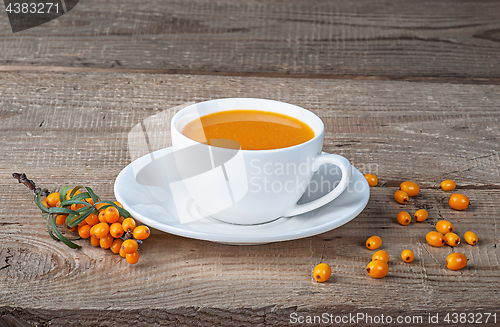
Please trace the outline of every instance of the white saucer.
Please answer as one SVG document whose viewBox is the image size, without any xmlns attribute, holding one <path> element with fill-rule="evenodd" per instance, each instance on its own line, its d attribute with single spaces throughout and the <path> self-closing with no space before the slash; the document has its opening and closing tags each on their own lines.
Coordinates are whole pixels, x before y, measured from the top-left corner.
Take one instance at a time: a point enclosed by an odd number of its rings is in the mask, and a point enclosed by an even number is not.
<svg viewBox="0 0 500 327">
<path fill-rule="evenodd" d="M 123 169 L 116 179 L 114 187 L 115 197 L 133 217 L 145 224 L 165 232 L 185 237 L 228 244 L 238 244 L 242 245 L 259 244 L 298 239 L 323 233 L 338 227 L 348 222 L 357 216 L 364 209 L 368 202 L 370 193 L 369 187 L 365 178 L 355 167 L 348 187 L 338 198 L 322 207 L 307 213 L 292 217 L 280 218 L 268 223 L 257 225 L 233 225 L 210 218 L 204 218 L 200 215 L 196 220 L 185 223 L 180 223 L 169 186 L 144 186 L 136 181 L 136 176 L 140 167 L 144 167 L 151 162 L 150 157 L 159 158 L 171 152 L 172 148 L 166 148 L 138 159 Z M 331 169 L 320 169 L 320 173 L 315 173 L 313 179 L 320 185 L 322 181 L 329 180 L 332 185 L 341 178 L 337 175 L 329 175 L 324 172 Z M 330 190 L 319 192 L 312 192 L 312 186 L 298 202 L 303 203 L 316 199 Z M 180 205 L 188 206 L 187 211 L 197 214 L 196 206 L 188 196 Z"/>
</svg>

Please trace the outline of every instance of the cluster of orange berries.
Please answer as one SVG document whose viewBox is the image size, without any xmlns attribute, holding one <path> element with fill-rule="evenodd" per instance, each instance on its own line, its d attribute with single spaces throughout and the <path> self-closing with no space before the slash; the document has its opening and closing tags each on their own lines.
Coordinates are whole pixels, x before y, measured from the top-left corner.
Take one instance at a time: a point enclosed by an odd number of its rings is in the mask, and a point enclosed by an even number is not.
<svg viewBox="0 0 500 327">
<path fill-rule="evenodd" d="M 379 250 L 374 253 L 372 257 L 372 261 L 367 265 L 366 270 L 369 275 L 374 278 L 383 278 L 388 274 L 389 270 L 388 264 L 390 256 L 388 252 L 384 250 Z M 331 267 L 325 263 L 320 263 L 312 270 L 313 278 L 318 282 L 326 282 L 331 276 Z M 378 236 L 373 236 L 368 238 L 365 244 L 368 249 L 375 250 L 379 248 L 382 244 L 382 239 Z M 414 260 L 414 254 L 410 249 L 405 249 L 401 254 L 402 261 L 409 263 Z"/>
<path fill-rule="evenodd" d="M 445 220 L 441 220 L 436 223 L 436 231 L 430 231 L 426 236 L 427 243 L 436 247 L 440 247 L 445 244 L 454 247 L 460 244 L 460 237 L 454 231 L 453 224 Z M 398 203 L 405 204 L 405 195 L 412 196 L 418 195 L 420 188 L 415 182 L 407 181 L 400 184 L 400 190 L 396 191 L 395 198 Z M 464 253 L 453 252 L 446 259 L 446 266 L 452 270 L 458 270 L 464 268 L 467 263 L 467 259 Z M 456 193 L 451 195 L 448 202 L 451 208 L 458 210 L 464 210 L 468 208 L 470 203 L 468 197 L 462 194 Z M 408 225 L 412 219 L 407 212 L 402 211 L 397 214 L 397 221 L 402 225 Z M 453 191 L 456 187 L 456 183 L 451 180 L 446 180 L 441 182 L 440 186 L 443 191 Z M 424 221 L 428 216 L 428 211 L 421 209 L 416 211 L 414 215 L 417 222 Z M 464 236 L 468 244 L 475 245 L 477 242 L 477 235 L 469 230 Z"/>
<path fill-rule="evenodd" d="M 81 238 L 90 238 L 90 243 L 95 247 L 99 246 L 104 249 L 110 249 L 114 254 L 118 254 L 126 259 L 129 264 L 134 264 L 138 262 L 139 258 L 139 251 L 138 253 L 139 242 L 149 237 L 150 231 L 147 226 L 137 226 L 137 222 L 132 218 L 126 218 L 120 217 L 115 222 L 113 218 L 109 219 L 109 212 L 101 211 L 98 216 L 100 222 L 93 225 L 89 224 L 79 227 L 78 232 Z M 95 223 L 96 217 L 91 217 L 91 223 Z M 102 215 L 105 221 L 100 220 Z M 115 210 L 108 210 L 112 212 Z"/>
<path fill-rule="evenodd" d="M 454 247 L 461 243 L 460 237 L 454 232 L 454 227 L 451 222 L 445 220 L 441 220 L 436 223 L 436 231 L 431 231 L 427 233 L 426 238 L 427 243 L 436 247 L 440 247 L 445 244 Z M 464 268 L 467 263 L 467 258 L 464 253 L 454 252 L 447 257 L 446 262 L 447 267 L 452 270 L 458 270 Z M 467 231 L 464 235 L 464 238 L 469 245 L 476 245 L 478 241 L 477 235 L 471 231 Z"/>
<path fill-rule="evenodd" d="M 460 237 L 454 233 L 454 227 L 449 221 L 441 220 L 436 223 L 436 231 L 429 232 L 426 236 L 426 242 L 433 246 L 440 247 L 446 244 L 454 247 L 460 244 Z M 395 192 L 394 197 L 397 202 L 401 204 L 407 204 L 410 198 L 418 195 L 420 191 L 420 187 L 417 183 L 410 181 L 406 181 L 400 184 L 400 188 Z M 456 252 L 449 255 L 446 259 L 446 266 L 452 270 L 458 270 L 464 268 L 468 262 L 465 254 Z M 458 210 L 464 210 L 468 208 L 470 204 L 468 197 L 462 194 L 456 193 L 451 195 L 448 202 L 451 208 Z M 411 223 L 411 217 L 409 213 L 405 211 L 401 211 L 397 215 L 396 219 L 398 223 L 405 226 Z M 428 212 L 424 209 L 419 209 L 414 213 L 414 217 L 417 222 L 422 222 L 428 218 Z M 440 186 L 443 191 L 453 191 L 456 187 L 456 183 L 451 180 L 446 180 L 440 183 Z M 468 244 L 473 245 L 477 244 L 478 239 L 476 234 L 471 231 L 467 231 L 464 236 Z M 376 186 L 378 183 L 378 178 L 372 174 L 366 174 L 365 176 L 370 186 Z M 409 249 L 402 252 L 402 259 L 407 262 L 411 262 L 414 258 L 413 254 Z M 367 241 L 367 247 L 373 249 L 378 244 L 375 236 Z M 405 257 L 405 251 L 409 251 L 407 255 Z M 369 242 L 373 238 L 376 241 Z M 377 264 L 383 266 L 383 264 Z"/>
<path fill-rule="evenodd" d="M 394 197 L 397 202 L 401 204 L 405 204 L 409 202 L 409 197 L 413 197 L 418 195 L 420 191 L 420 188 L 417 183 L 410 181 L 406 181 L 400 184 L 400 189 L 395 192 Z M 451 195 L 448 202 L 451 208 L 458 210 L 464 210 L 468 208 L 470 204 L 468 197 L 460 193 L 456 193 Z M 451 191 L 456 188 L 456 183 L 451 180 L 446 180 L 440 183 L 442 190 L 447 191 Z"/>
<path fill-rule="evenodd" d="M 60 240 L 73 248 L 79 247 L 61 234 L 55 225 L 65 225 L 70 232 L 78 232 L 80 238 L 89 239 L 93 246 L 111 250 L 115 254 L 120 254 L 130 264 L 136 264 L 139 259 L 138 245 L 150 235 L 150 229 L 146 226 L 138 226 L 136 221 L 132 218 L 118 201 L 100 201 L 89 187 L 84 194 L 78 189 L 64 189 L 65 195 L 58 192 L 53 192 L 43 199 L 42 203 L 43 207 L 39 206 L 47 215 L 49 233 L 54 239 Z M 52 230 L 49 227 L 50 214 L 55 216 Z M 39 194 L 35 199 L 39 202 Z M 51 232 L 55 232 L 56 239 Z"/>
<path fill-rule="evenodd" d="M 452 246 L 457 246 L 460 242 L 460 237 L 454 233 L 454 229 L 452 224 L 445 220 L 440 220 L 436 225 L 436 231 L 431 231 L 426 235 L 426 239 L 429 244 L 433 246 L 439 247 L 445 244 Z M 378 278 L 383 278 L 388 274 L 389 270 L 388 262 L 390 257 L 388 252 L 384 250 L 379 250 L 373 254 L 371 262 L 367 265 L 366 270 L 371 277 Z M 416 197 L 420 192 L 420 188 L 418 184 L 412 181 L 406 181 L 400 184 L 400 188 L 395 192 L 394 197 L 397 202 L 401 204 L 407 204 L 410 197 Z M 446 259 L 446 266 L 452 270 L 458 270 L 464 268 L 467 263 L 467 257 L 462 253 L 453 252 Z M 470 204 L 468 197 L 462 194 L 456 193 L 451 195 L 448 202 L 451 208 L 458 210 L 464 210 L 468 208 Z M 312 271 L 313 278 L 318 282 L 325 282 L 331 277 L 331 267 L 325 263 L 320 263 Z M 372 236 L 366 242 L 366 248 L 373 250 L 378 249 L 382 244 L 382 239 L 378 236 Z M 403 226 L 409 225 L 412 219 L 410 214 L 406 211 L 402 211 L 397 214 L 396 220 Z M 417 222 L 424 222 L 428 217 L 428 212 L 424 209 L 418 209 L 413 216 Z M 467 231 L 464 235 L 464 238 L 468 244 L 473 245 L 477 244 L 478 240 L 477 235 L 471 231 Z M 456 187 L 456 183 L 451 180 L 446 180 L 440 183 L 440 186 L 443 191 L 453 191 Z M 401 257 L 404 262 L 411 263 L 415 257 L 413 251 L 406 249 L 401 253 Z M 365 177 L 370 187 L 378 186 L 378 177 L 373 174 L 364 174 Z"/>
<path fill-rule="evenodd" d="M 390 256 L 388 252 L 384 250 L 379 250 L 374 253 L 372 257 L 372 261 L 367 265 L 366 270 L 369 276 L 376 278 L 382 278 L 386 276 L 389 272 L 389 268 L 388 264 Z M 378 236 L 372 236 L 368 238 L 365 244 L 367 248 L 371 250 L 375 250 L 379 248 L 382 244 L 382 239 Z M 406 249 L 401 253 L 401 257 L 403 261 L 409 263 L 414 260 L 414 254 L 410 249 Z"/>
</svg>

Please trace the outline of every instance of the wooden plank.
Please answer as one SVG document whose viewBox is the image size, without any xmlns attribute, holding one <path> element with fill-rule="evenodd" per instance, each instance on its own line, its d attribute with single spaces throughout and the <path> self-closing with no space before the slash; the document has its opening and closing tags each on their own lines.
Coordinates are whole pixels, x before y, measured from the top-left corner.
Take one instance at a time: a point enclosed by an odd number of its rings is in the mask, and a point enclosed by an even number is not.
<svg viewBox="0 0 500 327">
<path fill-rule="evenodd" d="M 500 76 L 500 33 L 500 2 L 484 0 L 411 1 L 363 0 L 355 3 L 342 1 L 248 1 L 170 0 L 166 1 L 150 0 L 144 1 L 120 0 L 102 1 L 92 0 L 79 4 L 69 13 L 42 26 L 14 34 L 10 30 L 7 19 L 0 20 L 0 65 L 79 67 L 158 70 L 165 72 L 198 73 L 250 73 L 332 77 L 351 76 L 390 78 L 414 78 L 419 77 L 468 79 L 472 80 L 491 79 L 497 83 Z"/>
<path fill-rule="evenodd" d="M 379 165 L 376 172 L 385 177 L 387 185 L 395 186 L 401 175 L 400 169 L 426 185 L 436 187 L 443 177 L 458 178 L 461 185 L 480 187 L 499 184 L 498 169 L 498 144 L 500 96 L 498 86 L 449 85 L 394 82 L 319 80 L 300 80 L 197 76 L 176 76 L 129 74 L 119 75 L 85 74 L 24 74 L 9 73 L 1 76 L 2 118 L 1 126 L 7 151 L 15 151 L 18 156 L 21 144 L 30 144 L 29 162 L 48 160 L 60 165 L 69 161 L 76 167 L 93 167 L 103 169 L 111 164 L 117 169 L 128 164 L 127 149 L 122 143 L 130 129 L 140 121 L 158 112 L 187 102 L 226 97 L 254 97 L 271 98 L 299 105 L 318 113 L 332 130 L 325 138 L 325 150 L 349 157 L 356 166 L 369 168 L 370 163 Z M 65 134 L 65 143 L 78 151 L 65 150 L 65 156 L 53 158 L 52 150 L 60 148 L 58 139 L 48 143 L 47 138 Z M 113 157 L 113 162 L 98 160 L 105 155 Z M 426 170 L 421 170 L 422 162 L 426 163 Z M 34 146 L 43 154 L 34 153 Z M 415 150 L 421 161 L 415 159 Z"/>
<path fill-rule="evenodd" d="M 334 321 L 342 321 L 343 316 L 345 321 L 349 321 L 349 315 L 347 310 L 341 311 L 333 307 L 311 308 L 304 310 L 294 307 L 280 308 L 269 306 L 264 308 L 228 309 L 193 308 L 179 309 L 142 309 L 116 310 L 112 309 L 104 311 L 85 309 L 87 310 L 42 310 L 38 309 L 22 310 L 15 308 L 0 309 L 0 316 L 6 322 L 10 322 L 12 326 L 31 326 L 37 324 L 67 325 L 69 321 L 73 321 L 82 326 L 108 325 L 135 326 L 180 326 L 184 327 L 197 326 L 277 326 L 306 325 L 306 316 L 320 323 L 327 313 L 326 323 L 323 319 L 323 325 L 339 326 Z M 411 326 L 436 326 L 436 323 L 429 323 L 429 314 L 424 311 L 410 313 L 402 309 L 384 311 L 385 318 L 389 312 L 396 322 L 397 317 L 409 319 L 406 323 Z M 373 319 L 375 315 L 380 314 L 380 310 L 374 309 L 367 309 L 362 312 L 356 312 L 365 315 L 358 321 L 355 314 L 352 321 L 342 326 L 373 326 Z M 441 322 L 450 311 L 438 311 Z M 467 314 L 473 314 L 478 320 L 481 316 L 478 312 L 467 311 Z M 491 317 L 487 326 L 494 326 L 493 318 Z M 317 323 L 308 323 L 314 326 L 321 325 Z M 483 324 L 486 319 L 484 314 L 482 318 Z M 356 308 L 352 308 L 351 312 L 355 312 Z M 304 323 L 299 323 L 301 318 Z M 367 316 L 371 316 L 371 322 Z"/>
<path fill-rule="evenodd" d="M 500 297 L 495 286 L 499 279 L 498 219 L 500 212 L 497 202 L 500 190 L 498 143 L 500 86 L 357 81 L 125 74 L 5 73 L 0 76 L 0 152 L 0 183 L 3 193 L 0 199 L 0 314 L 4 322 L 49 321 L 60 324 L 78 320 L 86 326 L 105 321 L 131 321 L 139 324 L 174 321 L 181 325 L 208 324 L 240 325 L 244 324 L 285 325 L 291 313 L 357 312 L 413 314 L 444 313 L 453 310 L 479 309 L 485 311 L 500 307 Z M 379 175 L 382 187 L 373 188 L 369 205 L 360 216 L 342 227 L 320 235 L 299 240 L 256 246 L 230 246 L 178 237 L 154 230 L 141 249 L 141 262 L 131 267 L 120 257 L 86 243 L 81 250 L 73 250 L 51 240 L 27 189 L 10 177 L 11 172 L 25 172 L 41 186 L 54 187 L 64 184 L 88 184 L 105 197 L 111 197 L 114 178 L 129 161 L 127 135 L 131 128 L 153 114 L 187 102 L 232 96 L 246 96 L 277 99 L 303 106 L 319 114 L 325 122 L 327 130 L 324 150 L 344 155 L 365 173 L 371 170 Z M 451 248 L 432 248 L 425 243 L 425 235 L 441 217 L 452 221 L 461 236 L 470 228 L 480 236 L 480 245 L 473 247 L 463 244 L 454 250 L 466 253 L 469 259 L 468 267 L 458 272 L 446 270 L 444 261 Z M 384 247 L 392 256 L 389 275 L 380 281 L 368 277 L 364 270 L 373 253 L 362 245 L 374 233 L 384 238 Z M 460 190 L 471 198 L 473 206 L 464 212 L 453 211 L 446 204 L 447 194 L 436 187 L 445 178 L 456 179 Z M 420 182 L 422 193 L 405 207 L 393 202 L 392 195 L 400 182 L 408 178 Z M 424 206 L 431 216 L 426 222 L 403 227 L 396 223 L 395 216 L 402 208 L 411 212 Z M 333 266 L 333 276 L 330 282 L 321 285 L 312 281 L 310 271 L 321 259 Z M 417 259 L 410 266 L 399 260 L 399 253 L 406 247 L 414 249 Z M 78 318 L 91 311 L 96 313 L 96 320 Z M 376 290 L 377 302 L 370 301 Z M 465 295 L 468 301 L 457 301 Z"/>
</svg>

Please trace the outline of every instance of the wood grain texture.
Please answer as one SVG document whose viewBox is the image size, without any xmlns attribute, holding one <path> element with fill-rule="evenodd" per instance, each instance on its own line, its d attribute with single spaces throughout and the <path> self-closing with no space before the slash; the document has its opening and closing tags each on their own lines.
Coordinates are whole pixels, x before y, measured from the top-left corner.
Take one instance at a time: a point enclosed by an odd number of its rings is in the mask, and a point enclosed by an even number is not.
<svg viewBox="0 0 500 327">
<path fill-rule="evenodd" d="M 497 83 L 500 76 L 500 2 L 487 0 L 435 1 L 391 1 L 387 0 L 347 2 L 339 0 L 331 1 L 277 1 L 261 0 L 245 1 L 221 0 L 216 2 L 208 0 L 169 1 L 149 0 L 144 1 L 120 0 L 102 1 L 92 0 L 79 3 L 70 13 L 39 27 L 12 34 L 5 15 L 0 21 L 0 65 L 46 66 L 160 70 L 164 72 L 257 73 L 335 76 L 374 76 L 394 78 L 406 78 L 419 77 L 468 79 L 472 80 L 491 79 Z"/>
<path fill-rule="evenodd" d="M 314 313 L 366 312 L 423 313 L 471 309 L 488 310 L 500 307 L 499 280 L 498 218 L 500 211 L 496 201 L 500 195 L 499 148 L 500 87 L 493 85 L 471 85 L 388 82 L 166 75 L 76 73 L 5 73 L 0 76 L 0 186 L 3 192 L 0 202 L 0 324 L 61 324 L 70 321 L 86 325 L 104 325 L 126 321 L 140 324 L 217 325 L 286 325 L 291 312 Z M 270 98 L 300 105 L 317 113 L 326 123 L 325 151 L 343 155 L 362 171 L 378 173 L 381 187 L 373 188 L 369 204 L 360 216 L 342 227 L 314 237 L 258 246 L 230 246 L 178 237 L 154 230 L 141 249 L 141 259 L 138 265 L 130 266 L 119 257 L 82 241 L 81 250 L 72 250 L 50 239 L 29 191 L 11 177 L 11 172 L 25 172 L 40 185 L 51 188 L 65 184 L 88 184 L 104 197 L 111 198 L 114 178 L 129 161 L 127 135 L 131 128 L 152 115 L 183 103 L 235 96 Z M 444 262 L 452 248 L 432 248 L 425 243 L 425 235 L 441 217 L 452 221 L 460 235 L 471 228 L 480 236 L 480 244 L 474 247 L 463 244 L 454 250 L 467 254 L 470 262 L 465 269 L 455 272 L 445 269 Z M 373 253 L 364 247 L 364 241 L 375 233 L 384 239 L 384 247 L 392 256 L 389 275 L 380 281 L 368 277 L 364 270 Z M 449 194 L 438 190 L 438 183 L 445 178 L 456 179 L 460 191 L 470 196 L 473 206 L 464 212 L 452 211 L 446 203 Z M 423 191 L 404 208 L 394 202 L 392 196 L 400 182 L 409 179 L 419 182 Z M 411 212 L 426 207 L 431 216 L 426 222 L 403 227 L 396 223 L 395 216 L 403 208 Z M 333 277 L 323 285 L 311 281 L 311 269 L 322 260 L 332 265 Z M 408 266 L 398 259 L 403 248 L 414 249 L 416 261 Z M 96 311 L 95 320 L 80 315 Z M 377 302 L 370 300 L 376 291 Z M 466 296 L 467 301 L 455 301 Z"/>
</svg>

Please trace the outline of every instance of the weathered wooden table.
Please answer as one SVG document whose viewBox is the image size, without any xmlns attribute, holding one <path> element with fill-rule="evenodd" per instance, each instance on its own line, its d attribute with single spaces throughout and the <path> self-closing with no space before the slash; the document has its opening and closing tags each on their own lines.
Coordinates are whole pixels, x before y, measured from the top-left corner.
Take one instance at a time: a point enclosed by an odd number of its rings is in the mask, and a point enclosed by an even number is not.
<svg viewBox="0 0 500 327">
<path fill-rule="evenodd" d="M 500 3 L 496 1 L 256 1 L 204 0 L 170 1 L 82 1 L 72 12 L 42 26 L 12 35 L 6 16 L 0 15 L 0 326 L 51 325 L 286 325 L 327 314 L 335 318 L 353 315 L 424 317 L 421 325 L 446 326 L 446 314 L 481 313 L 484 326 L 486 313 L 495 313 L 500 324 L 499 216 L 500 66 Z M 132 267 L 118 256 L 80 241 L 83 247 L 76 251 L 52 240 L 28 190 L 11 178 L 12 172 L 24 172 L 41 186 L 52 188 L 66 184 L 88 184 L 105 197 L 113 197 L 113 182 L 119 171 L 130 162 L 126 137 L 132 127 L 146 118 L 176 105 L 224 97 L 254 97 L 275 99 L 303 106 L 322 116 L 326 126 L 324 151 L 342 154 L 356 166 L 379 175 L 379 186 L 371 189 L 369 205 L 356 219 L 338 229 L 305 239 L 255 246 L 231 246 L 179 237 L 155 230 L 141 248 L 141 262 Z M 452 221 L 462 237 L 466 230 L 475 230 L 480 239 L 478 246 L 432 248 L 425 241 L 425 234 L 442 218 Z M 384 238 L 383 248 L 392 255 L 388 277 L 378 280 L 366 276 L 365 268 L 373 253 L 364 247 L 364 241 L 374 233 Z M 460 213 L 447 206 L 448 195 L 437 187 L 443 179 L 456 179 L 459 191 L 471 197 L 472 207 Z M 403 208 L 393 200 L 393 192 L 404 179 L 419 182 L 422 193 Z M 411 212 L 425 207 L 431 216 L 423 223 L 401 227 L 394 218 L 401 209 Z M 465 253 L 469 259 L 466 269 L 454 272 L 445 268 L 445 257 L 454 250 Z M 322 260 L 332 265 L 333 277 L 325 284 L 313 282 L 310 270 Z M 405 248 L 412 248 L 417 258 L 412 264 L 402 263 L 398 254 Z M 366 321 L 344 321 L 344 325 L 363 325 Z M 439 323 L 427 320 L 439 313 Z"/>
</svg>

